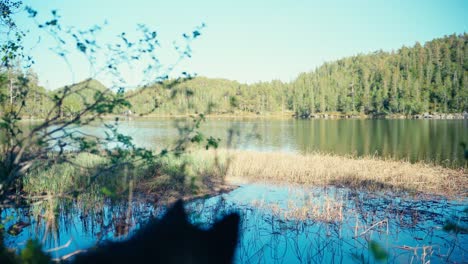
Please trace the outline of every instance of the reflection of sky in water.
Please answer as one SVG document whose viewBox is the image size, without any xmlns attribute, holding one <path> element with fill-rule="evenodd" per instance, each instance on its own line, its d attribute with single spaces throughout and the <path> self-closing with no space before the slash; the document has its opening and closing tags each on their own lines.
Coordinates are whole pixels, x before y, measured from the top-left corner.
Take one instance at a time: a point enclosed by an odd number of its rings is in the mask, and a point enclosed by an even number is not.
<svg viewBox="0 0 468 264">
<path fill-rule="evenodd" d="M 368 241 L 372 240 L 377 242 L 391 254 L 389 262 L 406 263 L 413 257 L 420 261 L 423 248 L 417 249 L 417 255 L 413 256 L 413 252 L 404 246 L 413 247 L 433 246 L 433 256 L 425 258 L 433 263 L 445 263 L 445 256 L 450 256 L 450 260 L 461 261 L 466 260 L 467 254 L 468 238 L 466 234 L 456 237 L 441 230 L 446 220 L 450 218 L 466 226 L 468 222 L 468 215 L 462 211 L 467 207 L 466 202 L 459 202 L 442 200 L 438 201 L 417 201 L 405 199 L 401 197 L 392 197 L 363 193 L 353 193 L 346 189 L 326 188 L 295 188 L 259 185 L 247 185 L 230 193 L 227 199 L 244 212 L 244 232 L 237 258 L 242 262 L 270 262 L 278 257 L 279 262 L 290 263 L 307 262 L 309 261 L 320 263 L 342 262 L 346 263 L 351 260 L 352 254 L 369 258 Z M 295 221 L 276 214 L 273 209 L 277 206 L 286 212 L 310 203 L 323 205 L 327 199 L 334 201 L 343 202 L 344 219 L 342 223 L 325 223 L 312 220 L 306 221 Z M 356 234 L 360 234 L 373 224 L 388 219 L 388 235 L 386 224 L 372 229 L 362 236 L 355 238 Z M 258 203 L 263 209 L 258 210 Z M 254 210 L 246 210 L 253 207 L 257 208 Z M 360 226 L 356 231 L 356 225 Z"/>
<path fill-rule="evenodd" d="M 425 258 L 433 263 L 444 263 L 448 257 L 452 261 L 461 262 L 467 259 L 468 238 L 466 234 L 453 235 L 445 232 L 441 229 L 447 219 L 452 219 L 465 226 L 468 224 L 468 215 L 463 211 L 467 205 L 466 201 L 428 200 L 417 200 L 396 196 L 368 193 L 358 193 L 342 188 L 309 188 L 265 185 L 245 185 L 227 194 L 203 200 L 197 200 L 187 206 L 195 212 L 191 217 L 192 221 L 201 223 L 212 222 L 216 214 L 225 210 L 241 212 L 243 221 L 242 234 L 236 258 L 240 262 L 268 263 L 275 262 L 290 263 L 309 262 L 325 263 L 336 262 L 353 262 L 352 256 L 363 256 L 367 261 L 369 257 L 368 240 L 376 241 L 390 253 L 389 263 L 408 263 L 413 257 L 416 262 L 421 263 L 422 246 L 432 246 L 432 255 Z M 85 214 L 79 210 L 72 212 L 71 217 L 59 216 L 58 223 L 60 227 L 56 241 L 50 238 L 46 242 L 46 249 L 63 245 L 72 238 L 71 246 L 55 252 L 54 256 L 65 255 L 78 249 L 92 246 L 100 235 L 105 234 L 104 238 L 114 237 L 116 230 L 115 220 L 126 213 L 126 206 L 107 206 L 102 214 L 90 215 L 81 219 Z M 301 221 L 288 218 L 274 210 L 279 207 L 279 212 L 287 212 L 303 205 L 313 205 L 323 209 L 329 200 L 343 204 L 343 222 L 323 222 L 312 219 Z M 7 245 L 14 247 L 21 247 L 26 239 L 44 231 L 42 226 L 36 233 L 37 223 L 33 221 L 31 226 L 25 229 L 16 237 L 7 236 Z M 135 203 L 133 207 L 133 222 L 142 222 L 155 212 L 151 205 Z M 386 224 L 379 225 L 365 232 L 372 224 L 388 219 L 388 234 Z M 26 223 L 29 219 L 24 213 L 18 211 Z M 419 247 L 416 254 L 406 247 Z"/>
</svg>

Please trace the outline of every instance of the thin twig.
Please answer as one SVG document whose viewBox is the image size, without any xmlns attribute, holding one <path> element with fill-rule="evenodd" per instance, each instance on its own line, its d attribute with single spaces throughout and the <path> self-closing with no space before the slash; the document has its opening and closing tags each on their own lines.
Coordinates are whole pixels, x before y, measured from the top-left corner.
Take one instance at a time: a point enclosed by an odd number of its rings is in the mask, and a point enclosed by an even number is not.
<svg viewBox="0 0 468 264">
<path fill-rule="evenodd" d="M 388 219 L 385 219 L 375 223 L 368 228 L 364 231 L 358 235 L 357 235 L 352 238 L 356 238 L 364 235 L 378 225 L 385 223 L 387 223 L 388 226 Z"/>
<path fill-rule="evenodd" d="M 61 249 L 69 247 L 72 241 L 72 239 L 70 239 L 67 243 L 62 246 L 57 247 L 46 250 L 46 252 L 51 252 L 61 250 Z"/>
<path fill-rule="evenodd" d="M 73 252 L 63 256 L 59 258 L 55 258 L 51 260 L 55 262 L 60 262 L 69 258 L 73 256 L 81 253 L 86 252 L 86 250 L 77 250 Z"/>
</svg>

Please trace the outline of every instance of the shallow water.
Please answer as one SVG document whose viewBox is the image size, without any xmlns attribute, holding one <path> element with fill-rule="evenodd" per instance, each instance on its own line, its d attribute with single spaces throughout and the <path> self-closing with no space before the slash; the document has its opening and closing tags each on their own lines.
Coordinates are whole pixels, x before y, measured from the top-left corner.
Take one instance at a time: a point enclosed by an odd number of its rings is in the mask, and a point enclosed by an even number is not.
<svg viewBox="0 0 468 264">
<path fill-rule="evenodd" d="M 379 194 L 353 191 L 345 188 L 306 188 L 295 186 L 245 185 L 229 193 L 207 199 L 194 201 L 187 205 L 191 213 L 191 222 L 205 226 L 227 211 L 236 211 L 242 214 L 242 232 L 236 256 L 236 263 L 349 263 L 374 262 L 375 258 L 368 245 L 375 244 L 389 254 L 385 262 L 392 263 L 419 263 L 429 260 L 433 263 L 459 263 L 468 260 L 468 235 L 444 232 L 443 228 L 447 220 L 452 220 L 465 227 L 468 225 L 467 201 L 454 201 L 433 197 L 427 199 L 398 196 L 388 193 Z M 54 209 L 55 220 L 46 222 L 43 217 L 36 218 L 37 212 L 42 216 L 49 212 L 42 207 L 35 207 L 35 213 L 29 209 L 5 210 L 1 218 L 7 220 L 6 229 L 21 221 L 26 225 L 17 236 L 6 236 L 6 245 L 20 249 L 28 238 L 35 237 L 42 241 L 46 250 L 69 244 L 69 246 L 51 251 L 52 257 L 60 257 L 80 249 L 84 249 L 94 245 L 98 241 L 123 238 L 126 233 L 124 222 L 131 223 L 130 234 L 151 216 L 161 215 L 162 210 L 147 203 L 134 202 L 130 208 L 124 204 L 107 204 L 83 210 L 78 204 L 60 203 L 59 208 Z"/>
<path fill-rule="evenodd" d="M 348 189 L 324 188 L 297 188 L 259 185 L 248 185 L 230 193 L 230 200 L 239 208 L 250 208 L 254 210 L 245 210 L 243 228 L 249 231 L 244 233 L 239 247 L 238 258 L 240 262 L 317 263 L 344 263 L 374 260 L 373 254 L 369 250 L 369 241 L 377 242 L 389 255 L 387 261 L 391 263 L 408 263 L 412 260 L 416 263 L 429 260 L 433 263 L 443 263 L 447 261 L 460 262 L 466 261 L 468 252 L 468 236 L 449 234 L 442 230 L 446 219 L 452 219 L 466 226 L 468 219 L 465 210 L 466 202 L 447 201 L 443 199 L 434 201 L 424 200 L 414 200 L 386 194 L 375 194 L 360 192 L 353 192 Z M 427 247 L 426 252 L 428 256 L 423 257 L 423 247 Z"/>
</svg>

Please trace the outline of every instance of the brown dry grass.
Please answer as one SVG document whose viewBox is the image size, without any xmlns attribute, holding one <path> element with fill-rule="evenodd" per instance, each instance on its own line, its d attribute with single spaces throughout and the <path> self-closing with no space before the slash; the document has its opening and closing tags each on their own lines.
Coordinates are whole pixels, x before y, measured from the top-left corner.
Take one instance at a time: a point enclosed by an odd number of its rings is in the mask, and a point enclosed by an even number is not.
<svg viewBox="0 0 468 264">
<path fill-rule="evenodd" d="M 217 150 L 217 154 L 224 165 L 227 182 L 233 183 L 258 182 L 291 183 L 295 184 L 323 186 L 328 185 L 344 186 L 354 188 L 362 188 L 370 190 L 382 190 L 401 191 L 466 197 L 468 189 L 468 175 L 466 169 L 457 170 L 421 163 L 412 164 L 406 161 L 398 161 L 372 157 L 348 157 L 329 154 L 317 153 L 305 155 L 274 152 L 234 151 Z M 214 156 L 213 152 L 193 153 L 204 159 Z"/>
<path fill-rule="evenodd" d="M 269 209 L 275 215 L 283 218 L 289 220 L 304 221 L 310 219 L 323 222 L 342 222 L 344 218 L 344 204 L 342 200 L 337 200 L 333 197 L 325 194 L 321 202 L 311 198 L 307 199 L 302 205 L 297 205 L 296 201 L 289 200 L 287 208 L 282 208 L 276 204 L 265 203 L 264 201 L 253 201 L 252 204 L 257 208 L 262 208 Z"/>
</svg>

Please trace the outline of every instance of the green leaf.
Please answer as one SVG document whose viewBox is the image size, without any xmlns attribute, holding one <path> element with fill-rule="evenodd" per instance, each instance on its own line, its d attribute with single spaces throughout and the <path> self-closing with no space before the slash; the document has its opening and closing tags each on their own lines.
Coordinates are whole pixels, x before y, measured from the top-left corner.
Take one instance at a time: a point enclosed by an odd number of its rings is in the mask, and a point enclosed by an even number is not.
<svg viewBox="0 0 468 264">
<path fill-rule="evenodd" d="M 51 263 L 51 259 L 50 256 L 43 252 L 41 244 L 36 240 L 28 240 L 26 244 L 26 246 L 21 252 L 20 256 L 21 260 L 21 263 L 26 264 L 46 264 Z"/>
<path fill-rule="evenodd" d="M 387 260 L 388 256 L 388 254 L 384 248 L 378 243 L 374 241 L 370 241 L 370 243 L 369 247 L 374 257 L 377 261 L 383 261 Z"/>
</svg>

